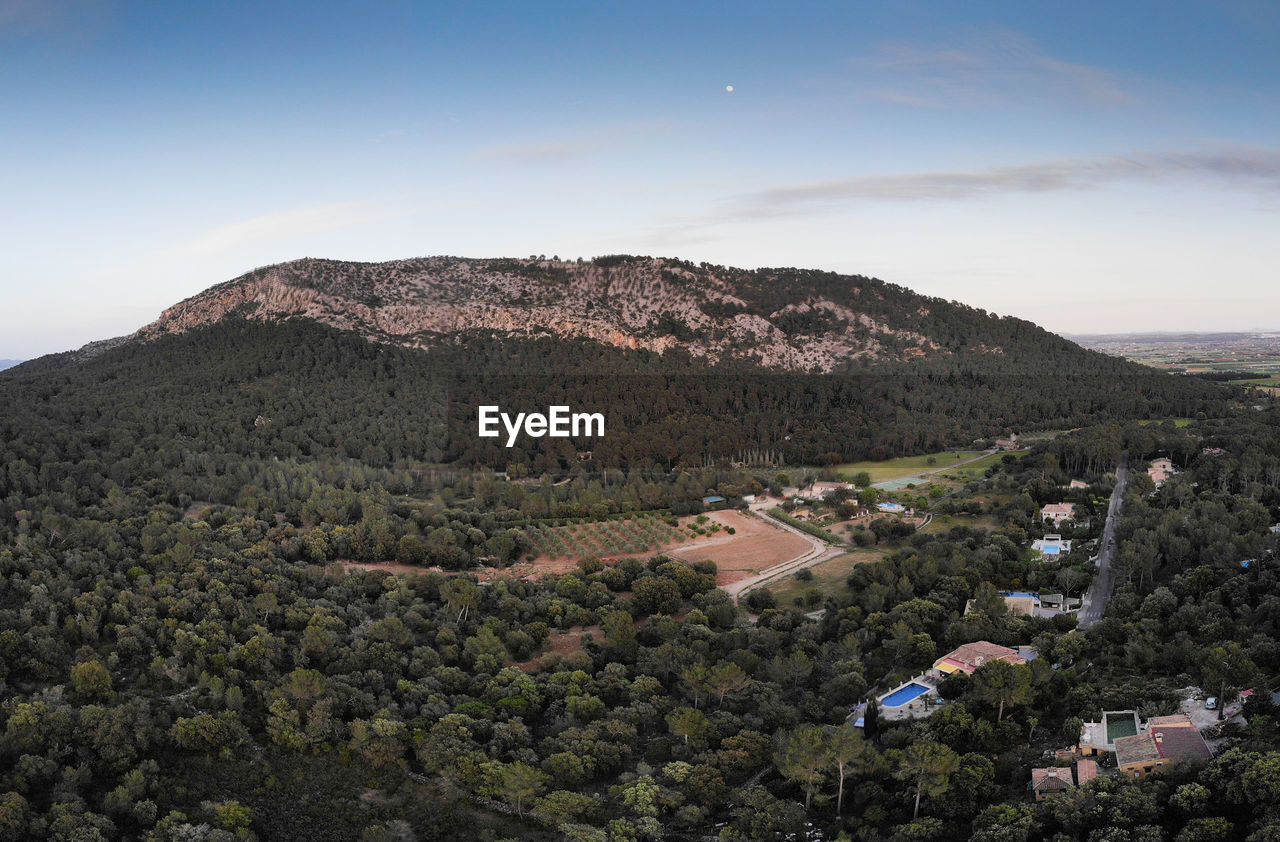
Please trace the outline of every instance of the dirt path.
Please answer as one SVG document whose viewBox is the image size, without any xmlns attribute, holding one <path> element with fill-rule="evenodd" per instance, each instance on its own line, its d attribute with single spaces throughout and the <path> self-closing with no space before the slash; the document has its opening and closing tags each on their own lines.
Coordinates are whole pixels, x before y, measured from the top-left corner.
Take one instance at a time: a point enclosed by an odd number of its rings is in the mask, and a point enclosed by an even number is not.
<svg viewBox="0 0 1280 842">
<path fill-rule="evenodd" d="M 818 538 L 779 521 L 773 521 L 773 524 L 804 539 L 810 547 L 801 555 L 768 568 L 754 576 L 720 586 L 737 602 L 745 592 L 805 568 L 845 553 L 846 549 L 830 545 Z"/>
</svg>

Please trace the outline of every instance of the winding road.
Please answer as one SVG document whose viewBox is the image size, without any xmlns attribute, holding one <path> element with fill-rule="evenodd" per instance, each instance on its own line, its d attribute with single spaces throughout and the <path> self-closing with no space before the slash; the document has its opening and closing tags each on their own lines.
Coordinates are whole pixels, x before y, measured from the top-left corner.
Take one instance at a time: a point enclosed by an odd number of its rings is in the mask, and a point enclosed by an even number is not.
<svg viewBox="0 0 1280 842">
<path fill-rule="evenodd" d="M 1083 600 L 1083 604 L 1078 616 L 1078 628 L 1086 628 L 1102 618 L 1114 587 L 1114 574 L 1111 564 L 1116 546 L 1116 532 L 1124 491 L 1128 478 L 1127 455 L 1127 451 L 1122 454 L 1117 471 L 1117 482 L 1110 499 L 1106 523 L 1103 531 L 1097 563 L 1098 571 Z"/>
</svg>

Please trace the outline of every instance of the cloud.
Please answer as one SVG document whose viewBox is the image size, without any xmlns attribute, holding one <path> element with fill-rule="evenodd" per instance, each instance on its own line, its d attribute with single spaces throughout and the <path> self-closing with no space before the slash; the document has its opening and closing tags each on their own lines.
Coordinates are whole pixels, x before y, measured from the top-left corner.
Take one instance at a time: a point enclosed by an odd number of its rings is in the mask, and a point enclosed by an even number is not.
<svg viewBox="0 0 1280 842">
<path fill-rule="evenodd" d="M 1255 148 L 1218 152 L 1149 153 L 1128 156 L 1064 159 L 967 171 L 940 171 L 860 176 L 773 187 L 731 198 L 727 215 L 738 218 L 762 218 L 802 213 L 863 200 L 960 200 L 1001 193 L 1037 193 L 1091 189 L 1122 181 L 1153 181 L 1200 176 L 1267 190 L 1280 189 L 1280 150 Z"/>
<path fill-rule="evenodd" d="M 264 241 L 285 239 L 403 216 L 410 211 L 389 208 L 384 203 L 371 200 L 364 200 L 315 206 L 267 214 L 227 224 L 214 228 L 191 240 L 166 250 L 169 256 L 177 258 L 200 258 L 223 253 L 247 245 Z"/>
<path fill-rule="evenodd" d="M 1118 107 L 1134 103 L 1134 98 L 1108 70 L 1049 56 L 1034 40 L 1014 31 L 1001 29 L 972 35 L 959 45 L 923 47 L 903 44 L 885 44 L 866 55 L 851 59 L 860 87 L 860 97 L 866 100 L 922 108 L 993 108 L 1035 101 L 1050 102 L 1066 99 L 1097 107 Z"/>
</svg>

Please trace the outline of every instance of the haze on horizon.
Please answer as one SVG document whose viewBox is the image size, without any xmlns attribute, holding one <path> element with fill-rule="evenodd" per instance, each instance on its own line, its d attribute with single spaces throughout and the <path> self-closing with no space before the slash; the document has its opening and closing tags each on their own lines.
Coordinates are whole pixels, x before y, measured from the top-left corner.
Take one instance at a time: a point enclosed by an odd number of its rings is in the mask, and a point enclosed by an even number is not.
<svg viewBox="0 0 1280 842">
<path fill-rule="evenodd" d="M 261 265 L 307 256 L 373 261 L 439 254 L 477 256 L 656 254 L 737 266 L 799 266 L 865 274 L 1073 334 L 1279 329 L 1280 115 L 1273 106 L 1280 75 L 1280 5 L 1254 2 L 1129 3 L 1021 4 L 1015 2 L 852 4 L 519 3 L 464 7 L 440 4 L 123 3 L 106 0 L 0 0 L 0 35 L 6 120 L 0 127 L 0 154 L 8 162 L 0 191 L 0 357 L 28 358 L 131 332 L 177 301 Z"/>
</svg>

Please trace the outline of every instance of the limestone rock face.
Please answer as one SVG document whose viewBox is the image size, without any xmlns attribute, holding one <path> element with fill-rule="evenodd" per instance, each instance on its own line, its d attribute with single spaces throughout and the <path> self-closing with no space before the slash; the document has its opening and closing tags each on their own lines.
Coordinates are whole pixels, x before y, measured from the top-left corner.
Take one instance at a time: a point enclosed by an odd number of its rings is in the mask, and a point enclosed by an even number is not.
<svg viewBox="0 0 1280 842">
<path fill-rule="evenodd" d="M 776 369 L 827 372 L 849 358 L 906 359 L 946 352 L 933 338 L 865 311 L 865 302 L 882 298 L 871 279 L 791 270 L 738 270 L 661 258 L 627 258 L 574 261 L 433 257 L 373 264 L 307 259 L 261 268 L 174 305 L 130 338 L 144 340 L 188 330 L 233 316 L 265 321 L 304 318 L 360 334 L 373 341 L 427 348 L 471 331 L 489 331 L 512 336 L 554 336 L 589 339 L 616 346 L 662 352 L 676 345 L 715 362 L 736 357 Z M 907 315 L 912 318 L 929 313 L 923 306 Z M 816 286 L 803 280 L 809 274 L 821 277 Z"/>
</svg>

